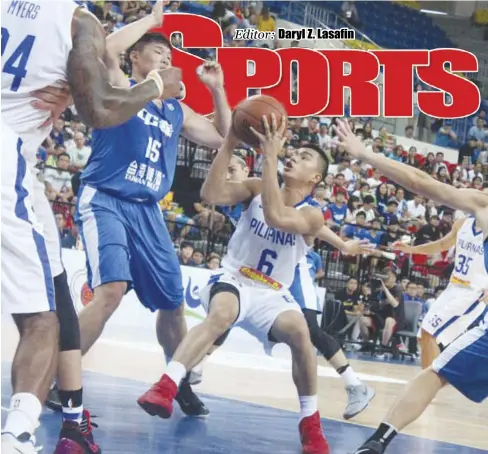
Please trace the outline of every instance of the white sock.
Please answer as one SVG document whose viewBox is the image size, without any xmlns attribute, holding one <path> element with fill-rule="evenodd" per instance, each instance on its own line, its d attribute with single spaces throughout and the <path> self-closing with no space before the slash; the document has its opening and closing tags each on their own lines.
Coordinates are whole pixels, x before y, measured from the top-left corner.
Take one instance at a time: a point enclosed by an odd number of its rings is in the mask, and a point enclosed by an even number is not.
<svg viewBox="0 0 488 454">
<path fill-rule="evenodd" d="M 80 407 L 62 407 L 63 420 L 66 421 L 73 421 L 80 425 L 82 421 L 83 417 L 83 411 L 84 409 L 82 404 Z"/>
<path fill-rule="evenodd" d="M 346 387 L 353 386 L 358 386 L 362 384 L 362 383 L 358 378 L 356 374 L 353 370 L 351 366 L 348 366 L 342 374 L 340 374 L 344 382 Z"/>
<path fill-rule="evenodd" d="M 35 429 L 39 426 L 39 420 L 42 409 L 41 403 L 35 395 L 28 393 L 18 393 L 12 396 L 10 406 L 3 431 L 11 433 L 16 437 L 25 432 L 33 434 Z"/>
<path fill-rule="evenodd" d="M 318 409 L 318 399 L 317 394 L 313 396 L 299 396 L 300 408 L 300 420 L 306 417 L 313 415 Z"/>
<path fill-rule="evenodd" d="M 185 377 L 187 372 L 185 366 L 182 364 L 176 361 L 170 361 L 170 362 L 167 367 L 165 374 L 169 376 L 176 384 L 178 386 L 183 378 Z"/>
</svg>

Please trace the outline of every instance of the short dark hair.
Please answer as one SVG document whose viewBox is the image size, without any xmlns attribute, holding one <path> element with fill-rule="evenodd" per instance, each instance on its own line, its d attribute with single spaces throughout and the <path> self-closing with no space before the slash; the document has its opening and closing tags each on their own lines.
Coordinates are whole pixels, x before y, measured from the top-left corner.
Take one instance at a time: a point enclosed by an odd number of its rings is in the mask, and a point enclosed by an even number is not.
<svg viewBox="0 0 488 454">
<path fill-rule="evenodd" d="M 405 127 L 405 131 L 409 130 L 413 130 L 414 129 L 412 125 L 408 125 Z"/>
<path fill-rule="evenodd" d="M 71 160 L 70 155 L 68 153 L 64 152 L 58 155 L 58 160 L 62 157 L 66 157 L 70 160 Z"/>
<path fill-rule="evenodd" d="M 188 247 L 189 247 L 193 249 L 194 247 L 192 243 L 188 241 L 182 241 L 182 243 L 180 245 L 180 250 L 184 249 Z"/>
<path fill-rule="evenodd" d="M 304 145 L 301 148 L 311 149 L 317 153 L 321 159 L 322 163 L 321 171 L 321 181 L 323 181 L 327 175 L 330 161 L 328 156 L 326 152 L 321 148 L 317 145 L 309 143 Z"/>
<path fill-rule="evenodd" d="M 145 34 L 135 43 L 127 49 L 127 56 L 129 57 L 132 51 L 142 51 L 147 44 L 155 43 L 159 43 L 165 45 L 172 51 L 173 47 L 169 39 L 164 35 L 160 33 L 155 32 L 151 32 Z M 131 64 L 130 57 L 128 59 L 129 66 Z"/>
<path fill-rule="evenodd" d="M 365 204 L 369 204 L 374 203 L 375 200 L 373 196 L 369 195 L 366 195 L 363 199 L 363 203 Z"/>
</svg>

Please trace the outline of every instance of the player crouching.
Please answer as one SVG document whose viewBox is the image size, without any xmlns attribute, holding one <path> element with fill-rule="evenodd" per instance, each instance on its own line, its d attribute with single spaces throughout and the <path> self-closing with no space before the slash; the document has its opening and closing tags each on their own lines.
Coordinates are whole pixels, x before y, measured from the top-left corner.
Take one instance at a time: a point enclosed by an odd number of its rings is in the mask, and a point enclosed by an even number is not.
<svg viewBox="0 0 488 454">
<path fill-rule="evenodd" d="M 289 346 L 292 354 L 292 374 L 298 392 L 301 412 L 299 427 L 303 453 L 328 454 L 329 448 L 322 431 L 318 409 L 317 388 L 317 359 L 306 322 L 298 306 L 287 289 L 291 286 L 297 264 L 305 255 L 318 231 L 324 225 L 321 211 L 312 206 L 310 194 L 315 186 L 327 174 L 328 162 L 326 155 L 304 146 L 291 160 L 284 173 L 285 187 L 280 191 L 277 178 L 277 156 L 283 145 L 284 119 L 278 130 L 276 118 L 272 114 L 272 128 L 269 127 L 267 119 L 263 116 L 264 136 L 252 130 L 260 140 L 264 156 L 263 179 L 251 178 L 241 182 L 226 181 L 227 169 L 238 140 L 231 131 L 213 163 L 202 189 L 202 197 L 211 204 L 232 206 L 242 202 L 245 207 L 229 244 L 228 253 L 222 263 L 223 267 L 213 275 L 201 293 L 202 305 L 209 314 L 202 323 L 190 330 L 178 348 L 161 380 L 137 401 L 148 413 L 167 418 L 171 416 L 179 382 L 193 366 L 199 363 L 217 339 L 234 325 L 239 324 L 253 332 L 257 331 Z"/>
</svg>

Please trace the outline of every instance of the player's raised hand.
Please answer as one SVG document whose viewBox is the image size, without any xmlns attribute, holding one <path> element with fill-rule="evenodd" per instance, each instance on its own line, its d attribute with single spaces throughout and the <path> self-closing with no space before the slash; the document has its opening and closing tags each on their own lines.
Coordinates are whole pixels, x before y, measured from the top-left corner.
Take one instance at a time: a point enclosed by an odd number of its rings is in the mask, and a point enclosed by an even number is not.
<svg viewBox="0 0 488 454">
<path fill-rule="evenodd" d="M 207 61 L 197 68 L 197 73 L 201 81 L 211 90 L 223 88 L 224 80 L 223 72 L 220 64 L 214 61 Z"/>
<path fill-rule="evenodd" d="M 157 26 L 161 26 L 163 23 L 164 16 L 163 9 L 164 11 L 164 6 L 170 2 L 168 1 L 162 0 L 158 0 L 154 5 L 152 11 L 151 15 L 152 15 L 154 25 Z"/>
<path fill-rule="evenodd" d="M 375 245 L 371 243 L 367 240 L 350 240 L 352 241 L 347 241 L 343 251 L 344 255 L 357 255 L 366 254 L 368 255 L 374 252 L 375 248 Z"/>
<path fill-rule="evenodd" d="M 265 155 L 277 157 L 287 139 L 284 135 L 287 122 L 285 117 L 283 117 L 280 125 L 278 128 L 276 117 L 274 113 L 271 113 L 271 127 L 269 121 L 266 115 L 263 115 L 262 120 L 263 123 L 264 135 L 251 126 L 250 129 L 253 134 L 259 139 L 260 144 L 260 148 Z"/>
<path fill-rule="evenodd" d="M 59 117 L 69 106 L 73 104 L 73 100 L 70 92 L 68 83 L 64 81 L 58 81 L 56 84 L 31 92 L 31 94 L 36 100 L 32 102 L 32 106 L 37 109 L 51 112 L 50 113 L 50 117 L 42 124 L 40 128 L 46 127 L 54 123 Z"/>
<path fill-rule="evenodd" d="M 333 127 L 339 139 L 341 144 L 349 154 L 359 159 L 365 159 L 368 153 L 364 145 L 361 141 L 352 131 L 348 122 L 337 118 L 336 123 Z"/>
</svg>

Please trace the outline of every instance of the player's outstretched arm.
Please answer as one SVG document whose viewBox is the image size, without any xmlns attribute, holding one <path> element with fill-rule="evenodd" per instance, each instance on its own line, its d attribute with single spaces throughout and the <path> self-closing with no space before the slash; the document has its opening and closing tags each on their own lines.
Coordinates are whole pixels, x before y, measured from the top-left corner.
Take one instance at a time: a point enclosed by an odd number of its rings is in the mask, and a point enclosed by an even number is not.
<svg viewBox="0 0 488 454">
<path fill-rule="evenodd" d="M 277 178 L 278 172 L 278 154 L 281 150 L 285 140 L 284 135 L 287 120 L 283 118 L 279 129 L 275 115 L 271 113 L 271 128 L 265 115 L 263 118 L 263 123 L 265 134 L 258 133 L 254 128 L 250 128 L 253 133 L 260 141 L 260 147 L 263 153 L 262 203 L 265 220 L 269 226 L 286 232 L 303 235 L 315 235 L 324 224 L 324 220 L 321 211 L 313 207 L 308 207 L 298 210 L 293 207 L 286 206 L 283 200 Z"/>
<path fill-rule="evenodd" d="M 374 167 L 379 169 L 389 178 L 412 192 L 429 198 L 442 205 L 476 214 L 481 209 L 488 207 L 488 197 L 477 190 L 473 189 L 457 189 L 454 187 L 440 182 L 431 177 L 426 173 L 405 164 L 390 159 L 381 154 L 377 154 L 371 151 L 367 151 L 361 141 L 352 132 L 347 122 L 337 120 L 338 124 L 333 126 L 338 136 L 348 153 L 357 158 L 366 161 Z"/>
<path fill-rule="evenodd" d="M 232 115 L 228 102 L 224 87 L 224 78 L 221 66 L 215 62 L 205 62 L 199 69 L 199 76 L 202 82 L 205 84 L 212 94 L 214 110 L 214 122 L 205 117 L 197 114 L 189 107 L 185 104 L 181 103 L 184 114 L 184 119 L 182 135 L 188 139 L 200 145 L 215 149 L 221 147 L 226 136 L 231 127 Z"/>
<path fill-rule="evenodd" d="M 227 181 L 228 168 L 233 154 L 234 149 L 238 142 L 237 138 L 230 131 L 224 140 L 223 144 L 212 163 L 211 167 L 201 189 L 201 197 L 204 202 L 209 204 L 221 206 L 231 206 L 251 200 L 256 194 L 260 192 L 261 184 L 261 180 L 257 178 L 249 178 L 241 182 Z"/>
<path fill-rule="evenodd" d="M 349 255 L 369 254 L 374 251 L 374 245 L 370 244 L 367 240 L 355 240 L 345 241 L 331 229 L 327 226 L 323 225 L 317 234 L 317 238 L 321 241 L 326 242 L 343 253 Z"/>
<path fill-rule="evenodd" d="M 80 116 L 85 123 L 92 127 L 103 128 L 114 126 L 123 123 L 131 118 L 150 101 L 161 96 L 163 88 L 161 82 L 151 78 L 129 89 L 115 88 L 110 84 L 107 69 L 103 62 L 106 52 L 105 38 L 101 24 L 95 16 L 83 9 L 78 9 L 73 18 L 73 46 L 68 58 L 68 80 L 75 105 Z"/>
<path fill-rule="evenodd" d="M 432 255 L 440 253 L 448 250 L 456 244 L 457 233 L 464 222 L 466 218 L 463 218 L 456 221 L 452 227 L 451 231 L 444 237 L 436 241 L 416 246 L 407 245 L 399 241 L 394 243 L 391 247 L 395 250 L 397 250 L 411 254 Z"/>
</svg>

